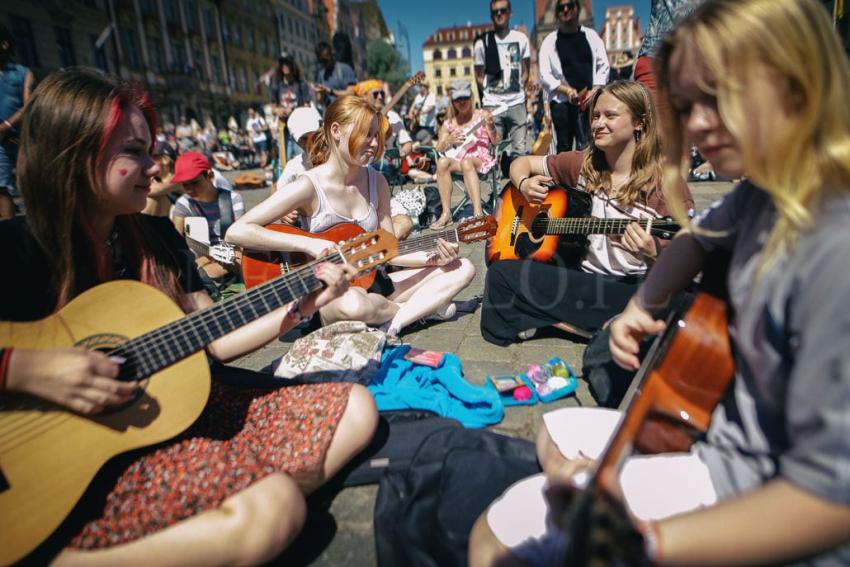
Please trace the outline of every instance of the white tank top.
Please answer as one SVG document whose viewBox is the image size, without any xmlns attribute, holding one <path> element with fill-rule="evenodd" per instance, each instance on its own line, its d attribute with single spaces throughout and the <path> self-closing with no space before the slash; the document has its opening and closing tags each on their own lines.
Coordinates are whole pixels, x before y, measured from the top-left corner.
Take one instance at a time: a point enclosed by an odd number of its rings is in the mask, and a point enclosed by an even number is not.
<svg viewBox="0 0 850 567">
<path fill-rule="evenodd" d="M 339 214 L 332 206 L 316 176 L 313 170 L 304 172 L 313 185 L 319 200 L 319 206 L 310 217 L 306 218 L 305 229 L 310 232 L 315 233 L 321 232 L 341 223 L 353 223 L 358 225 L 366 232 L 378 229 L 379 223 L 376 207 L 377 193 L 375 177 L 379 173 L 367 167 L 367 171 L 369 202 L 369 209 L 361 219 L 355 219 Z"/>
</svg>

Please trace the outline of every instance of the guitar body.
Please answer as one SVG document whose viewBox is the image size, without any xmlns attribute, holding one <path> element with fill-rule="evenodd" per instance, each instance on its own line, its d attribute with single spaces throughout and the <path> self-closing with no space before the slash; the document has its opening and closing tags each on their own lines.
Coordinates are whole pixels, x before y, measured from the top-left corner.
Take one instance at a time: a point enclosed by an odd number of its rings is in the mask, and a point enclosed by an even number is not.
<svg viewBox="0 0 850 567">
<path fill-rule="evenodd" d="M 242 276 L 246 286 L 249 289 L 285 273 L 306 263 L 309 259 L 307 255 L 294 253 L 289 255 L 289 260 L 284 262 L 279 253 L 267 252 L 259 252 L 244 250 L 242 260 Z M 360 226 L 352 223 L 341 223 L 319 233 L 311 233 L 290 225 L 278 224 L 268 225 L 264 228 L 277 232 L 321 239 L 337 243 L 360 235 L 365 232 Z M 363 276 L 353 279 L 350 285 L 367 289 L 375 282 L 376 275 L 373 271 Z"/>
<path fill-rule="evenodd" d="M 485 257 L 488 264 L 497 261 L 529 258 L 543 262 L 549 261 L 557 251 L 560 237 L 556 235 L 549 236 L 532 234 L 531 229 L 534 220 L 541 217 L 560 218 L 566 216 L 569 200 L 567 193 L 564 189 L 551 189 L 545 200 L 539 205 L 531 205 L 513 184 L 508 184 L 503 191 L 495 215 L 498 227 L 495 236 L 487 242 Z"/>
<path fill-rule="evenodd" d="M 206 404 L 210 389 L 209 367 L 204 352 L 199 352 L 150 376 L 144 391 L 134 402 L 118 410 L 89 417 L 80 416 L 57 406 L 25 395 L 6 393 L 0 399 L 0 470 L 7 485 L 0 492 L 0 563 L 6 564 L 19 560 L 50 535 L 69 513 L 101 466 L 111 458 L 126 451 L 158 443 L 178 435 L 196 420 Z M 58 312 L 41 321 L 21 323 L 0 322 L 0 344 L 29 349 L 47 349 L 80 346 L 95 350 L 105 350 L 185 316 L 180 308 L 158 290 L 136 281 L 122 280 L 100 285 L 78 296 Z"/>
</svg>

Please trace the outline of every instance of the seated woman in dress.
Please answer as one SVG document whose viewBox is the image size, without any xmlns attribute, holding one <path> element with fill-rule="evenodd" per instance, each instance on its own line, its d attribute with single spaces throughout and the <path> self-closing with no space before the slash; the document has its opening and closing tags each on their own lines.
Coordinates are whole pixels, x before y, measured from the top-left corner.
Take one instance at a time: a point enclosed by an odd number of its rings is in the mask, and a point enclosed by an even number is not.
<svg viewBox="0 0 850 567">
<path fill-rule="evenodd" d="M 682 158 L 692 141 L 722 176 L 749 177 L 701 215 L 695 226 L 679 232 L 622 314 L 611 325 L 611 350 L 617 363 L 630 370 L 637 369 L 640 338 L 665 329 L 655 314 L 705 267 L 709 252 L 731 254 L 728 273 L 729 335 L 735 370 L 733 382 L 711 415 L 709 430 L 686 452 L 631 455 L 607 486 L 622 500 L 621 528 L 608 536 L 607 564 L 697 565 L 850 565 L 850 441 L 846 422 L 850 411 L 850 311 L 846 307 L 850 253 L 850 111 L 845 99 L 850 89 L 850 66 L 822 3 L 815 0 L 708 0 L 663 41 L 657 57 L 658 94 L 665 129 L 666 191 L 676 192 Z M 571 536 L 555 527 L 564 515 L 554 510 L 566 500 L 557 486 L 578 481 L 579 459 L 599 456 L 622 414 L 596 408 L 567 408 L 546 414 L 537 447 L 540 461 L 553 489 L 547 502 L 540 490 L 547 481 L 540 475 L 514 485 L 478 520 L 470 542 L 470 565 L 564 565 Z M 683 210 L 675 216 L 687 224 Z"/>
<path fill-rule="evenodd" d="M 173 440 L 120 457 L 97 483 L 109 492 L 103 501 L 81 503 L 82 520 L 63 530 L 56 564 L 111 565 L 176 561 L 184 565 L 257 564 L 273 558 L 295 538 L 305 521 L 305 496 L 326 481 L 369 442 L 378 419 L 373 399 L 365 388 L 350 384 L 329 384 L 260 390 L 225 386 L 214 380 L 207 405 L 194 425 Z M 1 279 L 0 293 L 17 300 L 0 302 L 0 321 L 33 321 L 47 316 L 97 284 L 119 279 L 135 279 L 161 290 L 188 314 L 213 304 L 204 291 L 190 251 L 167 218 L 140 214 L 159 166 L 150 154 L 155 115 L 146 93 L 94 71 L 73 69 L 50 74 L 35 90 L 23 119 L 19 176 L 28 216 L 0 223 L 3 263 L 17 277 Z M 0 344 L 0 398 L 9 390 L 30 393 L 81 414 L 96 414 L 131 401 L 141 383 L 118 380 L 120 360 L 80 348 L 32 350 Z M 318 265 L 315 275 L 327 285 L 323 291 L 276 310 L 208 344 L 207 351 L 215 360 L 231 360 L 267 344 L 346 290 L 351 270 L 328 263 Z"/>
<path fill-rule="evenodd" d="M 462 173 L 466 190 L 470 197 L 475 217 L 483 214 L 481 199 L 480 181 L 478 175 L 487 173 L 497 164 L 491 147 L 501 140 L 495 129 L 493 118 L 489 111 L 482 109 L 476 110 L 473 105 L 471 83 L 463 78 L 452 82 L 451 95 L 451 117 L 441 125 L 435 148 L 441 153 L 459 146 L 465 141 L 469 129 L 482 121 L 475 131 L 468 134 L 475 136 L 475 142 L 454 159 L 444 155 L 438 159 L 436 177 L 442 208 L 442 216 L 431 225 L 431 229 L 440 229 L 452 224 L 451 210 L 452 173 Z"/>
<path fill-rule="evenodd" d="M 250 210 L 231 226 L 226 236 L 227 241 L 248 248 L 265 251 L 302 252 L 314 257 L 335 243 L 319 238 L 275 232 L 263 227 L 296 209 L 301 214 L 308 232 L 319 233 L 342 223 L 353 223 L 368 231 L 382 228 L 393 234 L 393 224 L 390 214 L 390 194 L 386 179 L 367 165 L 381 156 L 387 123 L 381 113 L 360 97 L 346 96 L 337 99 L 328 107 L 323 125 L 314 137 L 310 152 L 312 169 Z M 458 245 L 437 239 L 434 250 L 416 252 L 395 258 L 390 263 L 403 269 L 385 276 L 380 272 L 371 292 L 354 286 L 340 298 L 323 307 L 320 312 L 324 324 L 342 320 L 354 320 L 377 326 L 384 325 L 390 334 L 397 334 L 402 328 L 424 317 L 449 318 L 454 314 L 453 297 L 468 285 L 476 271 L 470 260 L 457 258 Z"/>
<path fill-rule="evenodd" d="M 491 343 L 505 345 L 539 328 L 561 322 L 588 331 L 596 331 L 613 315 L 622 311 L 649 267 L 654 263 L 664 244 L 636 223 L 630 223 L 623 235 L 590 234 L 586 254 L 579 267 L 525 260 L 498 261 L 489 266 L 486 278 L 481 323 L 482 336 Z M 545 199 L 552 183 L 589 192 L 591 199 L 591 216 L 598 218 L 632 218 L 636 220 L 669 216 L 669 207 L 661 191 L 662 161 L 654 108 L 648 91 L 641 84 L 629 81 L 617 81 L 598 89 L 589 103 L 592 137 L 584 152 L 573 151 L 547 156 L 525 156 L 517 158 L 511 165 L 511 181 L 530 203 L 537 204 Z M 694 207 L 691 196 L 683 182 L 682 205 L 687 209 Z"/>
</svg>

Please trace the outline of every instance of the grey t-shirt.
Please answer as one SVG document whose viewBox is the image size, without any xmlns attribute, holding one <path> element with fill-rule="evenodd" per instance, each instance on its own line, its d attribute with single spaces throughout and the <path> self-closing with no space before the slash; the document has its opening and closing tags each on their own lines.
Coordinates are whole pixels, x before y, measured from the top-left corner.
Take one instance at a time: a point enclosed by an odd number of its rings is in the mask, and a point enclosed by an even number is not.
<svg viewBox="0 0 850 567">
<path fill-rule="evenodd" d="M 850 310 L 847 306 L 850 288 L 850 198 L 833 198 L 816 218 L 813 228 L 798 237 L 793 250 L 775 262 L 760 280 L 756 278 L 762 251 L 777 214 L 771 200 L 766 193 L 746 181 L 705 212 L 697 222 L 702 228 L 728 232 L 720 237 L 696 236 L 705 250 L 722 249 L 733 251 L 727 280 L 733 311 L 729 328 L 735 353 L 736 375 L 733 387 L 715 410 L 706 440 L 694 446 L 702 460 L 707 464 L 715 487 L 721 500 L 753 489 L 778 476 L 823 499 L 850 506 Z M 807 563 L 821 565 L 850 564 L 850 545 Z"/>
</svg>

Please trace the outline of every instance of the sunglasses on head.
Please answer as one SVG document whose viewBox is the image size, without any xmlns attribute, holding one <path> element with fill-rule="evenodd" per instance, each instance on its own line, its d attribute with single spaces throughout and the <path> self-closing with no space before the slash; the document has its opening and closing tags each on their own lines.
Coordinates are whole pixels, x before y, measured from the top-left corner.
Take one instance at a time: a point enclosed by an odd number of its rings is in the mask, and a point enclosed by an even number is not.
<svg viewBox="0 0 850 567">
<path fill-rule="evenodd" d="M 494 17 L 502 15 L 507 14 L 511 11 L 510 10 L 506 8 L 498 8 L 500 9 L 495 9 L 491 10 L 491 16 Z"/>
<path fill-rule="evenodd" d="M 375 91 L 370 93 L 371 96 L 376 99 L 380 97 L 385 97 L 385 93 L 382 91 Z"/>
<path fill-rule="evenodd" d="M 568 11 L 573 9 L 577 7 L 579 3 L 575 2 L 568 2 L 566 3 L 561 3 L 556 5 L 556 11 L 560 12 L 561 11 Z"/>
</svg>

